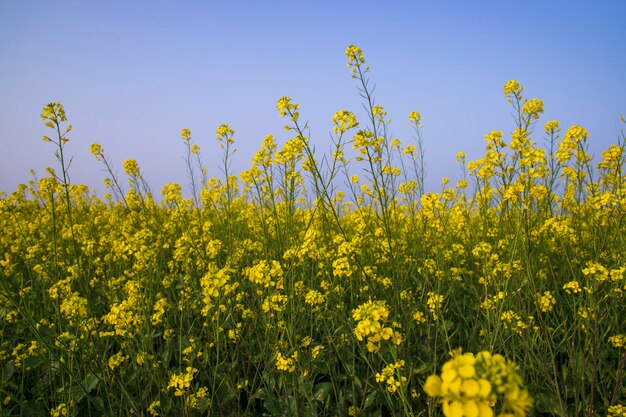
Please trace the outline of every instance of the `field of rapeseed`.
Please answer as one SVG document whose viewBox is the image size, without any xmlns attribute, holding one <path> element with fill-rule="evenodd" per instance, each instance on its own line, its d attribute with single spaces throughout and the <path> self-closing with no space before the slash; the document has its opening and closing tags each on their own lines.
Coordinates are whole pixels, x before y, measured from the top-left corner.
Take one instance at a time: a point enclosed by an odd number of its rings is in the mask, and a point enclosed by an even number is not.
<svg viewBox="0 0 626 417">
<path fill-rule="evenodd" d="M 364 121 L 345 109 L 335 113 L 332 149 L 326 154 L 317 150 L 300 118 L 300 107 L 288 97 L 278 99 L 277 109 L 293 138 L 280 146 L 268 134 L 248 169 L 235 176 L 230 165 L 236 148 L 235 132 L 226 124 L 217 128 L 223 178 L 207 178 L 200 151 L 187 128 L 181 132 L 190 179 L 190 197 L 184 197 L 182 185 L 168 184 L 154 196 L 134 159 L 122 162 L 127 181 L 115 176 L 115 166 L 98 143 L 90 146 L 95 159 L 108 170 L 107 194 L 100 199 L 85 186 L 69 183 L 70 126 L 61 103 L 44 106 L 42 120 L 52 133 L 43 139 L 53 148 L 58 166 L 0 199 L 0 416 L 451 416 L 626 416 L 626 303 L 626 187 L 624 134 L 595 161 L 586 148 L 587 130 L 578 125 L 562 130 L 557 120 L 539 124 L 543 101 L 524 98 L 524 88 L 516 80 L 505 83 L 504 95 L 517 118 L 511 138 L 496 130 L 485 135 L 486 150 L 483 158 L 468 162 L 463 152 L 456 155 L 463 177 L 454 185 L 444 178 L 440 193 L 424 192 L 424 154 L 419 113 L 408 115 L 417 140 L 405 143 L 388 135 L 388 115 L 374 100 L 368 83 L 369 71 L 360 49 L 351 45 L 345 53 L 367 110 Z"/>
</svg>

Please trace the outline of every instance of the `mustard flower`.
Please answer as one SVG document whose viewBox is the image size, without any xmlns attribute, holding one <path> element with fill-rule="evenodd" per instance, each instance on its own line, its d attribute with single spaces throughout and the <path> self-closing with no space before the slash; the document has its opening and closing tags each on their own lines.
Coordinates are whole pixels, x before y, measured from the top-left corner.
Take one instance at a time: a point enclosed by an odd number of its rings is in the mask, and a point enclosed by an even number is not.
<svg viewBox="0 0 626 417">
<path fill-rule="evenodd" d="M 147 410 L 150 415 L 154 417 L 158 416 L 159 415 L 158 410 L 160 407 L 160 400 L 155 400 L 157 401 L 153 401 L 149 406 Z"/>
<path fill-rule="evenodd" d="M 607 413 L 607 417 L 626 417 L 626 406 L 622 405 L 613 405 L 608 408 Z"/>
<path fill-rule="evenodd" d="M 541 293 L 536 294 L 537 301 L 542 312 L 550 312 L 555 304 L 556 304 L 556 301 L 554 297 L 551 292 L 547 291 L 542 294 L 539 294 Z"/>
<path fill-rule="evenodd" d="M 362 50 L 358 47 L 353 44 L 347 47 L 345 53 L 348 60 L 348 66 L 359 65 L 365 63 L 365 61 Z"/>
<path fill-rule="evenodd" d="M 89 149 L 91 154 L 99 161 L 103 158 L 103 149 L 101 145 L 96 143 L 93 143 L 90 147 Z"/>
<path fill-rule="evenodd" d="M 543 103 L 540 99 L 535 98 L 525 101 L 521 111 L 534 119 L 538 119 L 540 113 L 543 113 Z"/>
<path fill-rule="evenodd" d="M 619 335 L 610 336 L 608 339 L 609 343 L 615 348 L 625 348 L 626 346 L 626 336 L 622 334 L 617 334 Z"/>
<path fill-rule="evenodd" d="M 427 306 L 434 320 L 438 320 L 438 315 L 441 311 L 444 299 L 444 296 L 433 292 L 428 292 Z"/>
<path fill-rule="evenodd" d="M 359 124 L 355 116 L 352 112 L 345 110 L 339 110 L 334 114 L 332 119 L 334 124 L 333 131 L 334 129 L 335 134 L 344 133 L 348 130 L 358 126 Z"/>
<path fill-rule="evenodd" d="M 128 159 L 124 161 L 123 162 L 123 168 L 127 175 L 132 176 L 138 176 L 139 174 L 139 167 L 136 160 L 132 159 Z"/>
<path fill-rule="evenodd" d="M 228 124 L 222 124 L 217 128 L 216 132 L 216 136 L 219 142 L 225 142 L 230 145 L 235 143 L 234 142 L 233 136 L 235 132 L 234 131 Z"/>
<path fill-rule="evenodd" d="M 414 111 L 410 113 L 408 118 L 409 122 L 414 124 L 419 127 L 420 125 L 421 127 L 421 114 L 416 111 Z"/>
<path fill-rule="evenodd" d="M 524 87 L 520 85 L 518 81 L 516 80 L 510 80 L 505 83 L 504 88 L 504 94 L 507 98 L 508 97 L 512 95 L 519 95 L 521 98 L 521 94 L 524 89 Z M 509 102 L 511 102 L 511 100 L 509 97 Z"/>
<path fill-rule="evenodd" d="M 558 133 L 560 130 L 560 126 L 558 121 L 556 120 L 552 120 L 547 122 L 546 122 L 544 126 L 545 133 L 548 135 L 552 135 Z"/>
<path fill-rule="evenodd" d="M 193 380 L 194 375 L 198 370 L 188 365 L 184 373 L 175 373 L 171 375 L 167 388 L 174 390 L 174 395 L 178 397 L 183 396 L 190 387 Z"/>
<path fill-rule="evenodd" d="M 322 304 L 325 302 L 325 298 L 323 294 L 316 290 L 309 290 L 305 296 L 305 302 L 310 305 L 313 306 L 317 306 Z"/>
<path fill-rule="evenodd" d="M 403 359 L 397 362 L 387 365 L 380 373 L 376 373 L 375 378 L 377 382 L 381 383 L 385 383 L 387 391 L 391 393 L 395 393 L 399 387 L 406 384 L 407 378 L 403 376 L 398 375 L 400 371 L 403 367 L 405 363 Z"/>
<path fill-rule="evenodd" d="M 563 288 L 566 292 L 568 294 L 577 294 L 581 292 L 582 291 L 579 283 L 575 280 L 574 280 L 564 284 Z"/>
<path fill-rule="evenodd" d="M 68 416 L 68 404 L 66 403 L 60 403 L 58 406 L 53 409 L 52 409 L 50 413 L 51 417 L 64 417 Z"/>
<path fill-rule="evenodd" d="M 276 366 L 277 370 L 285 371 L 292 373 L 296 370 L 296 363 L 298 359 L 298 352 L 296 351 L 289 357 L 285 357 L 279 352 L 277 353 L 276 358 Z"/>
<path fill-rule="evenodd" d="M 532 404 L 532 400 L 523 386 L 522 381 L 516 371 L 516 366 L 500 355 L 493 355 L 487 351 L 479 352 L 476 356 L 471 353 L 461 354 L 460 350 L 452 353 L 452 359 L 445 363 L 441 371 L 441 375 L 430 375 L 424 385 L 424 391 L 431 397 L 439 397 L 443 412 L 446 417 L 491 417 L 495 416 L 493 408 L 497 400 L 500 400 L 501 415 L 508 413 L 513 417 L 523 417 Z"/>
<path fill-rule="evenodd" d="M 278 99 L 276 108 L 279 112 L 280 116 L 283 117 L 289 115 L 294 123 L 298 120 L 299 116 L 299 112 L 297 111 L 299 108 L 299 104 L 295 104 L 291 102 L 292 98 L 288 96 L 284 96 Z M 291 128 L 287 127 L 288 131 Z"/>
</svg>

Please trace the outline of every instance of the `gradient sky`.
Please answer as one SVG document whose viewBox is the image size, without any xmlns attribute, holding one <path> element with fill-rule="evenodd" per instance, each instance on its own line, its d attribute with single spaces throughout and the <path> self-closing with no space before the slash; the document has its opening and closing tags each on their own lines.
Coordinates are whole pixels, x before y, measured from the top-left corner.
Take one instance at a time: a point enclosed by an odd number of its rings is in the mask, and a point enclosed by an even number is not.
<svg viewBox="0 0 626 417">
<path fill-rule="evenodd" d="M 525 96 L 542 98 L 545 112 L 535 130 L 534 139 L 542 141 L 545 121 L 559 119 L 564 130 L 573 123 L 588 127 L 590 148 L 597 155 L 615 141 L 624 127 L 618 117 L 626 112 L 626 1 L 498 1 L 488 2 L 274 1 L 18 1 L 0 0 L 0 189 L 9 192 L 30 179 L 29 168 L 44 176 L 46 166 L 57 167 L 52 145 L 41 140 L 47 130 L 40 121 L 41 108 L 50 101 L 62 101 L 73 128 L 66 151 L 75 158 L 70 171 L 72 181 L 96 187 L 102 196 L 103 169 L 88 152 L 89 144 L 99 142 L 122 174 L 122 160 L 135 157 L 156 194 L 167 181 L 187 184 L 181 128 L 190 128 L 212 177 L 221 175 L 217 167 L 220 157 L 214 133 L 218 125 L 228 122 L 234 130 L 238 150 L 233 169 L 248 169 L 251 157 L 267 133 L 275 134 L 279 144 L 290 138 L 275 108 L 277 98 L 287 94 L 301 105 L 301 118 L 310 122 L 312 142 L 320 149 L 327 149 L 332 116 L 339 108 L 352 110 L 365 121 L 356 81 L 350 77 L 343 51 L 353 42 L 363 49 L 376 89 L 376 100 L 390 113 L 392 134 L 408 142 L 413 138 L 406 118 L 413 109 L 422 113 L 429 190 L 437 190 L 441 176 L 459 177 L 454 153 L 465 150 L 470 160 L 482 156 L 484 134 L 495 128 L 509 135 L 513 128 L 512 110 L 502 93 L 503 83 L 516 78 L 526 87 Z"/>
</svg>

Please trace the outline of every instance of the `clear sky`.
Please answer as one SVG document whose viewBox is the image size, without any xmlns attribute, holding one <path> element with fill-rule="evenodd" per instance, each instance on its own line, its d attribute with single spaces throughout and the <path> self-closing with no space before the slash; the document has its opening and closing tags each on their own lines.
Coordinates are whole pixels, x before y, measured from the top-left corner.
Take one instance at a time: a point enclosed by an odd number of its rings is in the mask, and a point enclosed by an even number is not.
<svg viewBox="0 0 626 417">
<path fill-rule="evenodd" d="M 616 140 L 623 126 L 618 117 L 626 112 L 626 1 L 371 1 L 128 1 L 0 1 L 0 189 L 9 192 L 30 179 L 29 168 L 44 176 L 46 166 L 57 167 L 51 144 L 40 140 L 47 130 L 40 121 L 41 108 L 50 101 L 61 101 L 74 128 L 66 151 L 75 157 L 70 171 L 73 182 L 97 187 L 102 195 L 103 169 L 88 152 L 89 144 L 99 142 L 121 172 L 122 160 L 135 157 L 156 194 L 167 181 L 187 184 L 181 128 L 190 128 L 212 176 L 220 175 L 215 130 L 222 122 L 232 125 L 238 149 L 234 169 L 245 170 L 266 133 L 274 133 L 279 144 L 290 138 L 275 108 L 277 98 L 287 94 L 301 105 L 301 118 L 310 122 L 312 142 L 320 149 L 327 149 L 333 112 L 346 108 L 365 120 L 355 80 L 351 79 L 343 51 L 352 42 L 363 49 L 376 89 L 376 100 L 390 113 L 392 134 L 407 142 L 413 138 L 406 118 L 413 109 L 422 113 L 426 148 L 427 187 L 436 191 L 441 176 L 458 177 L 454 153 L 465 150 L 470 160 L 482 156 L 483 136 L 494 128 L 509 134 L 513 128 L 512 111 L 502 93 L 504 82 L 516 78 L 526 87 L 525 95 L 543 99 L 545 112 L 536 128 L 534 139 L 542 141 L 545 121 L 559 119 L 564 130 L 573 123 L 588 127 L 591 150 L 598 154 Z"/>
</svg>

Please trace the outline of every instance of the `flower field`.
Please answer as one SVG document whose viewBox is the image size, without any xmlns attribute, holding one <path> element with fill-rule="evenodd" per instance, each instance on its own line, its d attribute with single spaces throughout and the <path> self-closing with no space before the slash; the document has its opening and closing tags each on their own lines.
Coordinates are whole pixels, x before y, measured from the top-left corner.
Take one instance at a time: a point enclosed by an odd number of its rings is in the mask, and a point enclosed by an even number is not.
<svg viewBox="0 0 626 417">
<path fill-rule="evenodd" d="M 106 193 L 101 199 L 85 186 L 70 182 L 71 126 L 60 102 L 45 105 L 41 119 L 51 130 L 44 140 L 56 156 L 56 167 L 13 192 L 0 194 L 0 416 L 470 416 L 626 416 L 626 158 L 624 133 L 597 158 L 589 154 L 586 129 L 575 125 L 563 130 L 557 121 L 541 121 L 543 101 L 524 97 L 524 87 L 514 80 L 504 84 L 504 97 L 516 118 L 509 137 L 496 130 L 485 135 L 485 156 L 472 162 L 457 153 L 462 178 L 454 184 L 443 178 L 440 193 L 424 192 L 425 156 L 421 116 L 415 111 L 408 116 L 416 137 L 405 142 L 388 135 L 388 114 L 375 102 L 369 84 L 370 71 L 360 49 L 352 44 L 346 51 L 348 66 L 367 110 L 361 120 L 345 109 L 333 116 L 332 142 L 320 144 L 311 140 L 299 106 L 289 96 L 278 99 L 277 110 L 292 138 L 279 146 L 272 135 L 266 136 L 247 170 L 236 174 L 231 167 L 237 144 L 234 130 L 226 124 L 217 129 L 223 177 L 208 178 L 200 149 L 187 128 L 181 131 L 190 184 L 168 184 L 154 195 L 135 160 L 123 160 L 124 178 L 120 178 L 101 144 L 90 145 L 95 163 L 107 169 Z"/>
</svg>

